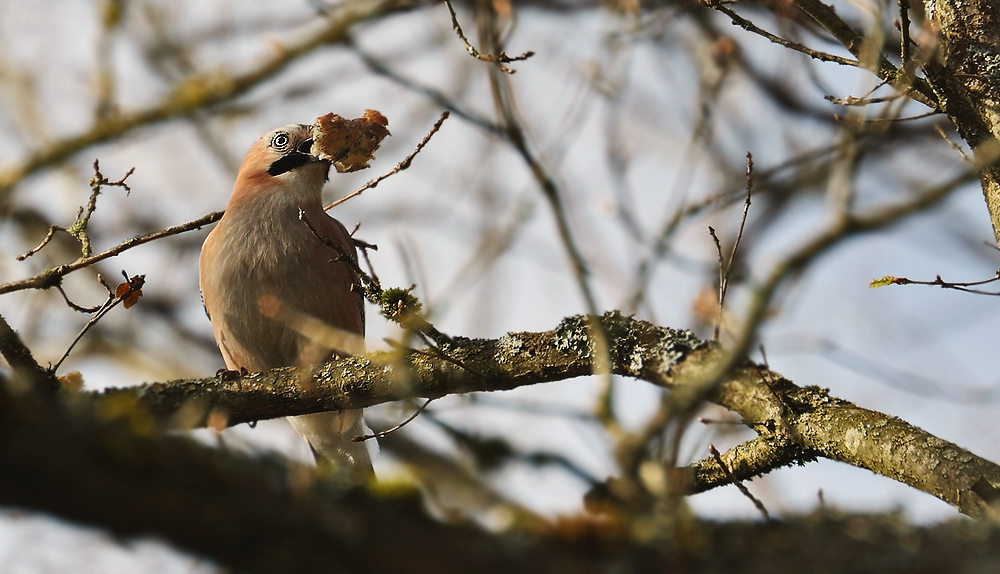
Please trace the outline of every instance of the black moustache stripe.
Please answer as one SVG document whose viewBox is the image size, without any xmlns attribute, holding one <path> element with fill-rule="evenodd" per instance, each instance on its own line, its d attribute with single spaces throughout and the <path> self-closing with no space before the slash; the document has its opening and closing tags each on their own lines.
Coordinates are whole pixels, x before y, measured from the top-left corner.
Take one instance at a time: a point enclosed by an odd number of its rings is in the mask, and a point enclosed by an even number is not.
<svg viewBox="0 0 1000 574">
<path fill-rule="evenodd" d="M 297 152 L 293 152 L 283 156 L 271 164 L 268 170 L 268 174 L 275 176 L 285 173 L 310 162 L 311 158 L 308 154 Z"/>
</svg>

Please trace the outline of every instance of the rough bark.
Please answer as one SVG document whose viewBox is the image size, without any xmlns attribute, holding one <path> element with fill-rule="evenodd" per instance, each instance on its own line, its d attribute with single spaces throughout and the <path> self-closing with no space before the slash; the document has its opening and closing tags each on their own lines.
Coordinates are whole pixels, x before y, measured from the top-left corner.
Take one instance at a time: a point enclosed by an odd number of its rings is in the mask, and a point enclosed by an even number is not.
<svg viewBox="0 0 1000 574">
<path fill-rule="evenodd" d="M 980 179 L 996 238 L 1000 245 L 1000 165 L 997 161 L 1000 156 L 1000 109 L 997 96 L 1000 85 L 1000 5 L 994 0 L 926 0 L 925 5 L 928 18 L 938 30 L 938 59 L 927 63 L 923 69 L 938 95 L 941 109 L 947 113 L 961 135 L 974 151 L 976 160 L 981 169 Z"/>
<path fill-rule="evenodd" d="M 412 490 L 335 491 L 310 470 L 267 455 L 250 456 L 202 444 L 175 433 L 157 433 L 157 428 L 217 421 L 228 410 L 229 422 L 312 412 L 325 408 L 366 406 L 397 398 L 504 389 L 589 374 L 595 357 L 584 317 L 570 317 L 550 332 L 509 334 L 494 340 L 459 339 L 438 349 L 398 356 L 378 354 L 335 361 L 319 368 L 309 388 L 299 388 L 294 370 L 280 370 L 232 381 L 176 381 L 96 394 L 78 393 L 56 402 L 46 389 L 0 384 L 0 504 L 49 513 L 128 537 L 153 536 L 241 571 L 418 572 L 550 572 L 643 571 L 708 572 L 838 571 L 881 572 L 985 571 L 1000 558 L 1000 533 L 987 522 L 920 529 L 905 525 L 899 518 L 839 517 L 824 511 L 783 524 L 704 524 L 679 515 L 661 516 L 654 530 L 632 523 L 629 512 L 550 523 L 537 519 L 519 523 L 510 535 L 486 533 L 469 525 L 445 525 L 426 516 Z M 975 517 L 992 514 L 1000 477 L 997 466 L 893 417 L 860 408 L 814 387 L 800 388 L 775 373 L 746 362 L 716 387 L 710 399 L 741 414 L 760 435 L 722 456 L 738 479 L 821 456 L 867 468 L 929 492 Z M 600 320 L 610 343 L 613 372 L 650 381 L 682 394 L 688 385 L 703 383 L 725 352 L 679 331 L 609 313 Z M 676 484 L 693 493 L 731 481 L 712 459 L 670 473 Z"/>
<path fill-rule="evenodd" d="M 379 353 L 332 362 L 317 369 L 307 389 L 292 368 L 251 375 L 237 381 L 185 380 L 107 391 L 93 398 L 105 410 L 149 417 L 149 423 L 178 429 L 205 425 L 209 418 L 229 424 L 343 408 L 358 408 L 409 397 L 434 398 L 456 393 L 495 391 L 588 375 L 594 371 L 594 355 L 584 317 L 571 317 L 551 331 L 536 333 L 510 333 L 494 340 L 458 339 L 435 350 L 397 354 Z M 864 409 L 815 387 L 798 387 L 778 374 L 747 361 L 716 386 L 709 399 L 739 414 L 760 436 L 723 455 L 738 479 L 756 476 L 792 463 L 803 464 L 821 456 L 864 468 L 930 493 L 970 516 L 982 517 L 992 512 L 981 494 L 1000 486 L 1000 467 L 895 417 Z M 613 373 L 649 381 L 679 394 L 701 385 L 725 357 L 725 351 L 696 339 L 690 332 L 661 327 L 610 312 L 601 319 L 610 344 Z M 688 492 L 701 492 L 731 482 L 711 458 L 687 468 L 671 471 L 676 484 Z"/>
</svg>

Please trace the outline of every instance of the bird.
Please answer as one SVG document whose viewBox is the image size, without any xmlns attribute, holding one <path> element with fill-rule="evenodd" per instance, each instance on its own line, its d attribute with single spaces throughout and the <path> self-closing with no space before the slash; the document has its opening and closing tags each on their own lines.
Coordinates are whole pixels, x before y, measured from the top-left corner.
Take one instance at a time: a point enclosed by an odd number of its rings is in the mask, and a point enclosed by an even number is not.
<svg viewBox="0 0 1000 574">
<path fill-rule="evenodd" d="M 364 303 L 356 273 L 345 258 L 357 265 L 357 251 L 350 232 L 322 208 L 322 190 L 329 176 L 330 162 L 312 155 L 312 125 L 293 124 L 270 131 L 251 146 L 241 165 L 223 217 L 204 241 L 199 262 L 199 282 L 203 303 L 226 366 L 231 371 L 261 372 L 287 366 L 307 367 L 330 357 L 331 347 L 341 346 L 363 351 Z M 288 417 L 291 426 L 310 444 L 318 466 L 327 476 L 348 486 L 362 485 L 374 476 L 368 445 L 351 439 L 366 432 L 360 408 Z M 318 324 L 321 332 L 347 333 L 344 345 L 331 344 L 314 335 Z"/>
</svg>

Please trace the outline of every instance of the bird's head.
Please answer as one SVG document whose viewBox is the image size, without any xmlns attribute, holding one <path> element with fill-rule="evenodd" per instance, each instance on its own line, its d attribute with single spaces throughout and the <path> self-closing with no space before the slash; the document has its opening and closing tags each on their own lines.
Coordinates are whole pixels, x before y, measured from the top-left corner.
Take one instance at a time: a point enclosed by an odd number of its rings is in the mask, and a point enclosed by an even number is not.
<svg viewBox="0 0 1000 574">
<path fill-rule="evenodd" d="M 330 163 L 311 154 L 312 140 L 312 125 L 294 124 L 273 130 L 256 141 L 248 152 L 241 166 L 231 201 L 239 201 L 242 194 L 256 194 L 262 192 L 282 193 L 292 199 L 320 198 L 322 188 L 328 177 Z"/>
</svg>

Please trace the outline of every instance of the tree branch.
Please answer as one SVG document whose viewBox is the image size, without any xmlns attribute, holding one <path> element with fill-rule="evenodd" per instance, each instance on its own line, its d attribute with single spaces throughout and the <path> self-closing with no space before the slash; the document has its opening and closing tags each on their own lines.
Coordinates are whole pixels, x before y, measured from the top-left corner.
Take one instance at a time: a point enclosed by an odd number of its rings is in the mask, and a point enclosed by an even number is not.
<svg viewBox="0 0 1000 574">
<path fill-rule="evenodd" d="M 146 243 L 166 237 L 198 229 L 221 219 L 224 212 L 211 213 L 195 220 L 147 234 L 124 240 L 118 245 L 102 252 L 88 257 L 82 257 L 71 263 L 51 268 L 33 277 L 0 285 L 0 295 L 27 289 L 46 289 L 60 285 L 63 277 L 71 273 L 95 264 L 101 261 L 118 255 L 130 249 Z"/>
<path fill-rule="evenodd" d="M 998 246 L 1000 244 L 1000 129 L 1000 99 L 997 95 L 1000 78 L 995 65 L 997 48 L 1000 43 L 1000 10 L 995 0 L 973 0 L 969 2 L 957 2 L 953 0 L 937 0 L 927 3 L 928 17 L 939 31 L 935 37 L 938 42 L 936 58 L 924 64 L 924 69 L 929 81 L 940 95 L 941 106 L 974 152 L 977 166 L 980 170 L 980 180 Z"/>
<path fill-rule="evenodd" d="M 742 574 L 802 571 L 851 571 L 875 563 L 879 573 L 948 571 L 960 574 L 989 571 L 1000 559 L 1000 531 L 984 523 L 963 522 L 923 529 L 911 528 L 897 518 L 851 516 L 848 520 L 826 513 L 804 519 L 766 525 L 734 522 L 705 525 L 689 519 L 683 523 L 684 538 L 671 545 L 612 516 L 563 518 L 558 524 L 528 522 L 512 532 L 485 532 L 469 524 L 445 524 L 426 515 L 416 492 L 397 485 L 340 493 L 315 480 L 311 469 L 263 455 L 252 456 L 208 446 L 182 436 L 151 434 L 129 418 L 110 420 L 107 411 L 95 417 L 82 408 L 61 408 L 54 402 L 30 401 L 9 394 L 0 377 L 0 505 L 45 512 L 73 522 L 98 526 L 119 537 L 154 537 L 239 572 L 398 572 L 547 574 L 554 572 L 670 572 L 676 574 L 731 571 L 736 565 Z M 693 536 L 702 543 L 682 542 Z"/>
<path fill-rule="evenodd" d="M 578 316 L 565 319 L 555 330 L 538 333 L 510 333 L 498 339 L 456 339 L 439 347 L 447 359 L 434 354 L 409 353 L 402 357 L 384 352 L 334 361 L 316 369 L 310 389 L 299 388 L 294 369 L 280 369 L 232 381 L 184 380 L 106 391 L 91 396 L 100 404 L 134 405 L 158 424 L 174 428 L 204 426 L 209 418 L 227 420 L 229 425 L 270 418 L 346 408 L 360 408 L 403 398 L 435 398 L 458 393 L 496 391 L 593 374 L 596 355 L 586 318 Z M 711 393 L 707 399 L 740 414 L 761 437 L 726 454 L 724 459 L 740 480 L 792 463 L 805 463 L 819 456 L 865 468 L 931 494 L 973 517 L 986 516 L 987 506 L 973 488 L 980 480 L 1000 488 L 1000 466 L 895 418 L 831 397 L 826 390 L 796 386 L 777 374 L 743 360 Z M 601 318 L 601 326 L 607 334 L 613 373 L 641 379 L 685 394 L 728 359 L 728 352 L 698 340 L 692 334 L 609 313 Z M 704 472 L 704 463 L 679 472 L 680 485 L 692 493 L 729 483 L 727 478 Z M 400 376 L 399 367 L 408 369 L 406 376 Z"/>
<path fill-rule="evenodd" d="M 62 388 L 54 373 L 41 367 L 34 358 L 31 352 L 24 344 L 17 334 L 2 316 L 0 316 L 0 354 L 8 363 L 21 384 L 33 389 L 44 389 L 49 392 L 54 392 Z"/>
</svg>

